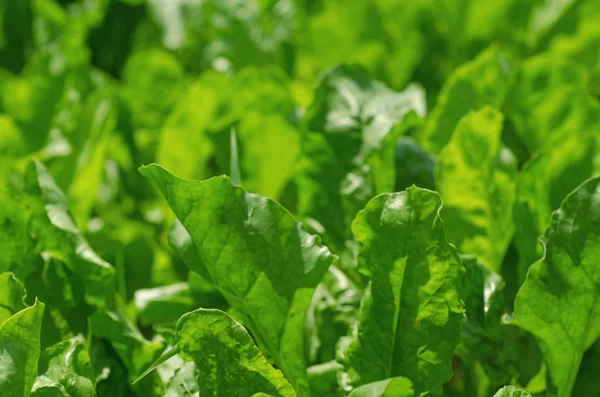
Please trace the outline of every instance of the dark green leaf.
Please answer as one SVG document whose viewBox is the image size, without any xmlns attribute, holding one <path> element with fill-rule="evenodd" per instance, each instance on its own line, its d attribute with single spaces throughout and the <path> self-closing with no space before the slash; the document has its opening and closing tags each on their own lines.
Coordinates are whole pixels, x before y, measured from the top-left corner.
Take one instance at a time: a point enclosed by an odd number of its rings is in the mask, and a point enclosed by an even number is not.
<svg viewBox="0 0 600 397">
<path fill-rule="evenodd" d="M 339 359 L 345 366 L 342 382 L 346 389 L 397 376 L 407 377 L 413 382 L 416 395 L 441 391 L 441 386 L 452 377 L 451 357 L 460 340 L 461 328 L 464 321 L 463 304 L 459 296 L 460 280 L 464 271 L 455 248 L 445 241 L 443 223 L 438 215 L 443 204 L 437 193 L 412 186 L 404 192 L 380 195 L 370 201 L 353 222 L 353 231 L 356 240 L 362 245 L 359 252 L 359 270 L 371 278 L 362 301 L 357 324 L 352 334 L 340 344 Z"/>
</svg>

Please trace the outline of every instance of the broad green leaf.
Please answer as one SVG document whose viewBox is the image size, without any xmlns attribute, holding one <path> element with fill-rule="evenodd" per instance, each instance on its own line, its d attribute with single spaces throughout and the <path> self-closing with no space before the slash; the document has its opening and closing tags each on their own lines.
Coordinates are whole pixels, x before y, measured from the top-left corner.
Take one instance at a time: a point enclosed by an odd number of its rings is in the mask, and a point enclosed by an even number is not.
<svg viewBox="0 0 600 397">
<path fill-rule="evenodd" d="M 40 353 L 40 338 L 44 308 L 44 304 L 36 300 L 35 304 L 18 312 L 0 325 L 0 389 L 5 397 L 28 397 L 30 393 L 38 373 L 38 361 Z"/>
<path fill-rule="evenodd" d="M 371 200 L 357 216 L 352 225 L 356 241 L 361 244 L 359 255 L 359 270 L 370 278 L 359 312 L 356 326 L 351 335 L 341 342 L 337 359 L 345 365 L 345 372 L 342 376 L 342 384 L 347 389 L 397 376 L 406 377 L 413 382 L 415 395 L 441 391 L 441 386 L 452 377 L 451 357 L 460 340 L 461 328 L 464 321 L 463 304 L 459 296 L 460 280 L 464 271 L 455 248 L 445 240 L 444 227 L 439 214 L 443 202 L 437 193 L 412 186 L 404 192 L 380 195 Z"/>
<path fill-rule="evenodd" d="M 496 397 L 530 397 L 532 396 L 528 393 L 513 386 L 506 386 L 502 388 L 493 396 Z"/>
<path fill-rule="evenodd" d="M 436 105 L 429 116 L 421 136 L 421 144 L 426 151 L 436 154 L 442 150 L 451 140 L 452 135 L 462 118 L 471 111 L 479 109 L 485 105 L 489 105 L 499 108 L 503 103 L 510 88 L 514 73 L 509 57 L 495 45 L 493 45 L 478 55 L 474 60 L 463 65 L 455 70 L 446 81 L 441 91 Z"/>
<path fill-rule="evenodd" d="M 412 382 L 408 379 L 403 377 L 395 377 L 372 383 L 370 383 L 355 389 L 349 394 L 349 397 L 411 397 L 416 396 L 412 386 Z"/>
<path fill-rule="evenodd" d="M 22 282 L 15 277 L 13 273 L 8 272 L 0 274 L 0 324 L 17 312 L 26 308 L 24 301 L 26 294 L 25 288 Z"/>
<path fill-rule="evenodd" d="M 257 392 L 265 392 L 277 397 L 296 396 L 294 390 L 280 371 L 274 369 L 267 361 L 243 326 L 225 313 L 214 309 L 199 309 L 183 316 L 177 324 L 177 340 L 181 355 L 184 359 L 193 360 L 196 365 L 199 376 L 199 382 L 207 396 L 219 396 L 244 397 Z"/>
<path fill-rule="evenodd" d="M 543 353 L 548 375 L 548 396 L 553 397 L 567 397 L 571 394 L 584 352 L 600 337 L 600 324 L 597 313 L 600 304 L 599 281 L 600 268 L 597 261 L 600 239 L 600 212 L 598 205 L 600 198 L 600 179 L 596 178 L 586 181 L 565 198 L 560 208 L 553 213 L 551 223 L 543 239 L 545 250 L 544 257 L 530 267 L 526 280 L 516 296 L 513 323 L 534 335 Z"/>
<path fill-rule="evenodd" d="M 90 357 L 84 346 L 82 337 L 76 337 L 56 344 L 49 347 L 42 353 L 39 363 L 39 373 L 54 381 L 62 387 L 70 397 L 96 397 L 96 378 L 91 364 Z M 33 393 L 36 396 L 40 393 Z"/>
<path fill-rule="evenodd" d="M 500 137 L 503 119 L 502 115 L 493 108 L 486 106 L 479 110 L 468 114 L 461 119 L 448 145 L 439 154 L 435 171 L 435 182 L 444 202 L 443 216 L 446 222 L 446 233 L 448 240 L 457 246 L 459 252 L 474 255 L 492 271 L 498 272 L 514 231 L 512 212 L 515 194 L 516 160 L 509 150 L 501 147 Z"/>
<path fill-rule="evenodd" d="M 334 259 L 326 247 L 319 244 L 318 238 L 307 233 L 289 212 L 269 199 L 249 193 L 233 185 L 227 177 L 218 177 L 202 182 L 183 180 L 175 177 L 159 166 L 152 165 L 140 168 L 140 172 L 154 183 L 164 195 L 174 212 L 190 235 L 214 284 L 223 294 L 233 307 L 241 311 L 246 319 L 245 323 L 257 339 L 260 346 L 273 356 L 277 365 L 291 381 L 298 394 L 307 395 L 308 389 L 303 354 L 303 338 L 302 333 L 305 315 L 315 288 Z"/>
</svg>

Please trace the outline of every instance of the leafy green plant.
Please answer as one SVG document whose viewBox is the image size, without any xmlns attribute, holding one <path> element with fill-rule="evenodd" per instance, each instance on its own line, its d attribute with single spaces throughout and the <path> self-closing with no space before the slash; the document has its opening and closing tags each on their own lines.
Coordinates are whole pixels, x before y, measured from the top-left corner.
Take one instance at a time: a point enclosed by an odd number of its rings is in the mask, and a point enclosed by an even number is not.
<svg viewBox="0 0 600 397">
<path fill-rule="evenodd" d="M 0 0 L 0 397 L 146 397 L 560 397 L 600 395 L 600 316 L 600 151 L 599 1 L 491 0 L 487 1 L 375 0 Z"/>
</svg>

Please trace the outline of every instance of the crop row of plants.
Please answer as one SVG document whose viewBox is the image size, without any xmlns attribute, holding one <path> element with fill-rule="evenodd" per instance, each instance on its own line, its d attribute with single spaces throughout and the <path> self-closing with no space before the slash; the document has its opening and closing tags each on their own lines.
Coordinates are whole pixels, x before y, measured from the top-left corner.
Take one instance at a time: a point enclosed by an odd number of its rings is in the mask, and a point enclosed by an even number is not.
<svg viewBox="0 0 600 397">
<path fill-rule="evenodd" d="M 600 2 L 595 0 L 0 0 L 0 397 L 420 397 L 600 397 Z"/>
</svg>

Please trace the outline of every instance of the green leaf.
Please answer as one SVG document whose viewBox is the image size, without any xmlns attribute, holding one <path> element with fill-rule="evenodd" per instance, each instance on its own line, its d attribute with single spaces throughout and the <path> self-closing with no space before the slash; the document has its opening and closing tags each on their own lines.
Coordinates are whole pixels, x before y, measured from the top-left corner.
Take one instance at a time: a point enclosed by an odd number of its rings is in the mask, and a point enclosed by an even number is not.
<svg viewBox="0 0 600 397">
<path fill-rule="evenodd" d="M 28 397 L 30 393 L 38 373 L 38 361 L 40 353 L 40 338 L 44 308 L 44 304 L 36 300 L 34 305 L 20 311 L 5 321 L 0 326 L 0 389 L 6 397 Z"/>
<path fill-rule="evenodd" d="M 546 363 L 548 374 L 548 396 L 553 397 L 567 397 L 571 394 L 584 352 L 600 337 L 600 324 L 598 312 L 600 306 L 599 281 L 600 268 L 597 261 L 600 241 L 600 211 L 598 204 L 600 197 L 600 179 L 596 178 L 586 181 L 565 198 L 559 210 L 553 213 L 550 227 L 543 238 L 545 253 L 543 258 L 531 266 L 525 282 L 518 292 L 515 302 L 514 316 L 512 323 L 532 333 L 538 342 Z"/>
<path fill-rule="evenodd" d="M 0 324 L 17 312 L 26 308 L 24 301 L 26 294 L 25 288 L 22 282 L 15 277 L 13 273 L 8 272 L 0 274 Z"/>
<path fill-rule="evenodd" d="M 355 389 L 349 394 L 349 397 L 411 397 L 416 396 L 412 386 L 412 383 L 409 379 L 401 377 L 395 377 L 372 383 L 370 383 Z"/>
<path fill-rule="evenodd" d="M 457 246 L 459 252 L 474 255 L 492 271 L 498 272 L 503 260 L 514 231 L 512 212 L 515 194 L 516 160 L 509 150 L 501 147 L 500 137 L 503 119 L 502 114 L 487 105 L 480 110 L 468 114 L 461 119 L 448 145 L 439 155 L 435 172 L 436 185 L 444 201 L 443 216 L 446 222 L 446 233 L 448 240 Z"/>
<path fill-rule="evenodd" d="M 90 357 L 84 346 L 82 337 L 76 337 L 71 339 L 63 341 L 49 347 L 42 353 L 39 363 L 39 373 L 54 381 L 62 387 L 70 397 L 96 397 L 96 378 L 91 364 Z M 38 392 L 33 394 L 37 396 Z"/>
<path fill-rule="evenodd" d="M 277 397 L 295 396 L 296 394 L 291 386 L 280 371 L 276 370 L 270 365 L 257 347 L 244 327 L 222 311 L 211 309 L 199 309 L 183 316 L 177 324 L 177 338 L 181 356 L 185 359 L 194 361 L 199 372 L 199 382 L 207 396 L 220 396 L 243 397 L 259 392 L 265 392 Z"/>
<path fill-rule="evenodd" d="M 234 308 L 238 309 L 246 317 L 244 321 L 258 341 L 274 358 L 277 365 L 291 381 L 298 394 L 305 395 L 309 392 L 303 355 L 303 338 L 302 333 L 305 315 L 315 288 L 334 259 L 326 247 L 320 245 L 318 238 L 307 233 L 289 212 L 269 199 L 249 193 L 233 185 L 227 177 L 217 177 L 203 182 L 187 181 L 175 177 L 159 166 L 152 165 L 140 168 L 140 172 L 147 177 L 160 189 L 176 215 L 188 231 L 213 282 Z"/>
<path fill-rule="evenodd" d="M 412 381 L 416 396 L 428 392 L 440 392 L 443 384 L 452 376 L 451 357 L 460 340 L 461 328 L 464 321 L 463 304 L 459 296 L 460 280 L 464 271 L 455 248 L 445 241 L 443 223 L 439 215 L 443 203 L 437 193 L 412 186 L 404 192 L 376 196 L 358 214 L 352 225 L 355 238 L 361 245 L 359 253 L 359 270 L 370 277 L 361 305 L 356 326 L 352 334 L 341 342 L 338 355 L 345 367 L 342 382 L 346 389 L 396 376 L 404 376 Z"/>
<path fill-rule="evenodd" d="M 528 393 L 513 386 L 506 386 L 502 388 L 493 396 L 496 397 L 530 397 L 532 396 Z"/>
<path fill-rule="evenodd" d="M 476 57 L 473 61 L 466 63 L 455 70 L 445 83 L 439 96 L 437 103 L 428 118 L 421 137 L 421 142 L 424 149 L 431 153 L 437 153 L 448 144 L 461 119 L 472 110 L 478 109 L 485 105 L 489 105 L 499 108 L 503 103 L 509 89 L 514 75 L 509 57 L 494 44 Z"/>
</svg>

